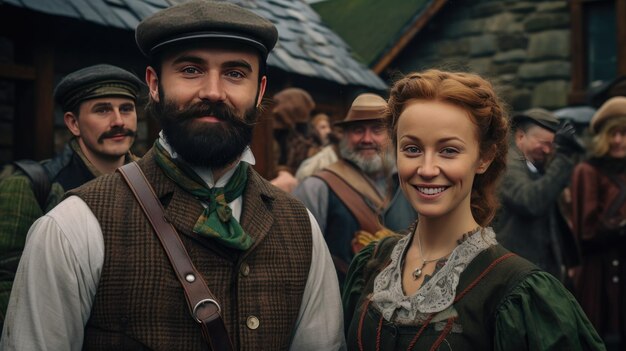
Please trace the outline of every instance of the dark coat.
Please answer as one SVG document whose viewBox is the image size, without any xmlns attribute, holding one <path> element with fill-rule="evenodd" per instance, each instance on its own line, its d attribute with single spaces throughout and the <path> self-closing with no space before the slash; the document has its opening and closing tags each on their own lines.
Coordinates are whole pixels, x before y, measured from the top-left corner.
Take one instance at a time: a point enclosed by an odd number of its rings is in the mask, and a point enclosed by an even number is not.
<svg viewBox="0 0 626 351">
<path fill-rule="evenodd" d="M 579 241 L 582 252 L 582 268 L 577 281 L 576 294 L 585 312 L 600 334 L 619 331 L 624 345 L 626 338 L 626 324 L 623 319 L 626 314 L 626 271 L 623 267 L 626 262 L 626 203 L 626 161 L 613 159 L 593 159 L 577 165 L 572 178 L 572 222 L 575 235 Z"/>
<path fill-rule="evenodd" d="M 499 192 L 502 206 L 497 216 L 494 227 L 499 242 L 508 249 L 524 257 L 561 280 L 565 279 L 561 266 L 571 267 L 579 264 L 579 256 L 574 238 L 558 207 L 558 199 L 562 192 L 568 184 L 574 164 L 573 159 L 557 152 L 543 174 L 530 170 L 522 153 L 517 147 L 512 146 L 509 151 L 506 171 Z"/>
</svg>

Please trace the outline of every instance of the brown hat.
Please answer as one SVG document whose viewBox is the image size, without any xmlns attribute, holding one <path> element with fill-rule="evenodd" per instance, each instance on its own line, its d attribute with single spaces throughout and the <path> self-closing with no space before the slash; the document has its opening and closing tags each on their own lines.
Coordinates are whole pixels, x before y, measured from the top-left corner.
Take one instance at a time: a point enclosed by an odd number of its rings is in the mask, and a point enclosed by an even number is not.
<svg viewBox="0 0 626 351">
<path fill-rule="evenodd" d="M 370 93 L 365 93 L 358 96 L 353 102 L 344 120 L 335 123 L 336 126 L 344 127 L 354 123 L 369 121 L 378 121 L 383 122 L 387 108 L 387 102 L 381 96 Z"/>
<path fill-rule="evenodd" d="M 265 58 L 275 45 L 278 35 L 276 27 L 270 21 L 243 8 L 225 1 L 192 0 L 160 11 L 141 21 L 137 27 L 135 35 L 137 44 L 144 55 L 149 57 L 157 51 L 170 45 L 193 40 L 220 40 L 233 41 L 256 48 Z"/>
<path fill-rule="evenodd" d="M 612 118 L 619 117 L 626 117 L 626 97 L 621 96 L 617 96 L 609 99 L 601 106 L 593 116 L 590 122 L 590 128 L 593 133 L 598 133 L 603 123 Z"/>
<path fill-rule="evenodd" d="M 310 94 L 304 90 L 299 88 L 287 88 L 274 95 L 273 99 L 276 103 L 273 112 L 276 116 L 275 129 L 293 128 L 296 123 L 308 123 L 312 111 L 316 106 L 314 101 Z"/>
<path fill-rule="evenodd" d="M 518 126 L 520 122 L 529 121 L 535 124 L 552 132 L 556 132 L 559 127 L 559 121 L 552 113 L 545 109 L 541 108 L 532 108 L 519 113 L 518 113 L 513 116 L 513 122 L 514 126 Z"/>
</svg>

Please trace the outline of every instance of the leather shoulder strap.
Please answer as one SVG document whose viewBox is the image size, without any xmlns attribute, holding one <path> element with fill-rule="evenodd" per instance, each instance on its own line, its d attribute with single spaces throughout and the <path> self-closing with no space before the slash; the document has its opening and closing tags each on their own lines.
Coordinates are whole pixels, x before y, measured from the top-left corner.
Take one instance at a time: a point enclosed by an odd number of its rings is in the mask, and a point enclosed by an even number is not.
<svg viewBox="0 0 626 351">
<path fill-rule="evenodd" d="M 31 186 L 41 210 L 45 212 L 47 199 L 50 192 L 52 184 L 51 183 L 47 173 L 42 165 L 38 162 L 31 160 L 19 160 L 13 162 L 17 168 L 24 172 L 31 181 Z"/>
<path fill-rule="evenodd" d="M 343 160 L 340 160 L 326 167 L 326 169 L 332 172 L 347 183 L 360 194 L 366 198 L 379 209 L 384 208 L 384 198 L 379 193 L 375 186 L 363 173 L 347 162 Z"/>
<path fill-rule="evenodd" d="M 329 170 L 323 170 L 314 175 L 317 177 L 325 181 L 328 185 L 356 218 L 361 229 L 371 233 L 374 233 L 383 228 L 378 221 L 378 217 L 366 203 L 359 193 L 335 173 Z"/>
<path fill-rule="evenodd" d="M 166 221 L 163 208 L 154 191 L 135 161 L 118 168 L 118 171 L 126 181 L 156 233 L 184 290 L 189 310 L 193 319 L 201 325 L 202 334 L 212 350 L 234 350 L 220 313 L 221 308 L 217 300 L 208 287 L 202 276 L 194 266 L 178 234 L 172 224 Z"/>
</svg>

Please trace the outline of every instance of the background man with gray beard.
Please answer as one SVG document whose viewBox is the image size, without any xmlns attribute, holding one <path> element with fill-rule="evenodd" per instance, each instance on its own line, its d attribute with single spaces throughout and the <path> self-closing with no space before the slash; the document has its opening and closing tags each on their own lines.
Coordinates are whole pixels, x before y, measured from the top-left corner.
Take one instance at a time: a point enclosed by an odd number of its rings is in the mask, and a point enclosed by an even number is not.
<svg viewBox="0 0 626 351">
<path fill-rule="evenodd" d="M 394 231 L 402 231 L 408 228 L 417 216 L 399 188 L 393 152 L 389 147 L 389 137 L 384 118 L 387 103 L 381 96 L 367 93 L 358 96 L 354 101 L 345 119 L 335 124 L 343 129 L 343 134 L 340 144 L 340 160 L 312 176 L 305 179 L 293 192 L 315 216 L 321 228 L 333 258 L 340 282 L 342 285 L 350 262 L 370 234 L 381 236 L 385 227 Z M 357 202 L 364 206 L 356 206 Z"/>
</svg>

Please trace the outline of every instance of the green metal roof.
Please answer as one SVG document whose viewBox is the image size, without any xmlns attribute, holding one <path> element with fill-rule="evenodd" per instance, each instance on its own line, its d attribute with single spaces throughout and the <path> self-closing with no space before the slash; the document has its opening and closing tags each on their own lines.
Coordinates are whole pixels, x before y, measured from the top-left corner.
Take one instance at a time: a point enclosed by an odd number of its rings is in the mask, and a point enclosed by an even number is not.
<svg viewBox="0 0 626 351">
<path fill-rule="evenodd" d="M 310 4 L 319 13 L 324 23 L 345 40 L 350 47 L 355 51 L 355 56 L 365 64 L 371 66 L 392 47 L 411 24 L 420 16 L 422 12 L 433 0 L 330 0 Z"/>
</svg>

